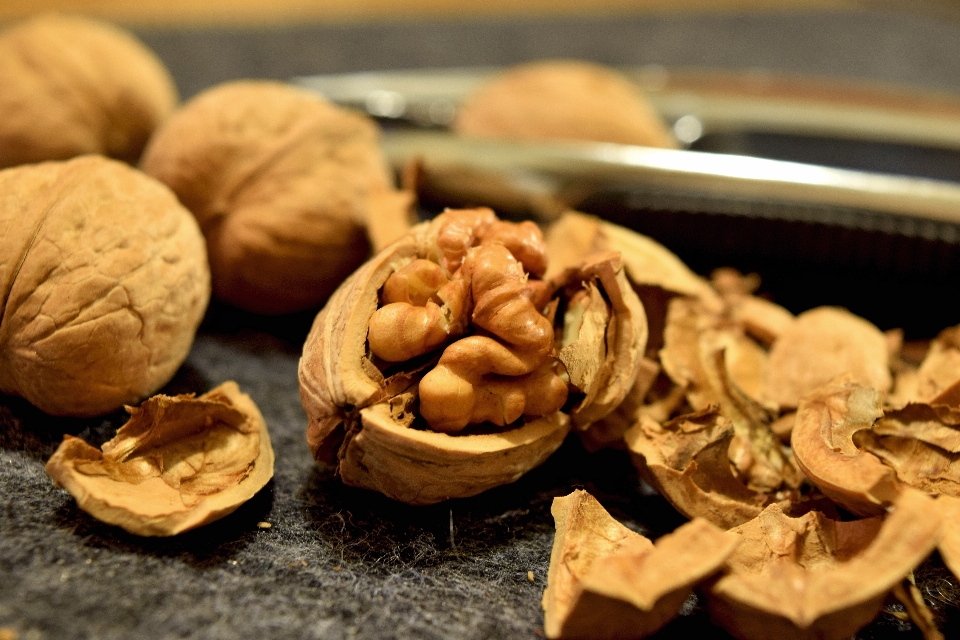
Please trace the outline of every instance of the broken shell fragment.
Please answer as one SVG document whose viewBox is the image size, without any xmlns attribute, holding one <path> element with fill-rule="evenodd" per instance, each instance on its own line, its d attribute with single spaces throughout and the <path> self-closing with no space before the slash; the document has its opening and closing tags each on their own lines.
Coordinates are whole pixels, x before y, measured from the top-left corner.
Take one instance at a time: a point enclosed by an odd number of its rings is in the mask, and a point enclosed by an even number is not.
<svg viewBox="0 0 960 640">
<path fill-rule="evenodd" d="M 798 411 L 791 442 L 798 464 L 824 494 L 851 511 L 860 515 L 879 514 L 905 491 L 920 490 L 930 495 L 960 498 L 960 405 L 944 403 L 910 403 L 901 408 L 881 407 L 880 396 L 875 390 L 858 385 L 847 378 L 840 378 L 805 397 Z"/>
<path fill-rule="evenodd" d="M 562 271 L 565 267 L 577 264 L 590 254 L 605 251 L 617 251 L 621 253 L 628 279 L 636 286 L 655 286 L 674 294 L 697 296 L 714 301 L 720 300 L 706 280 L 696 274 L 673 253 L 649 237 L 589 215 L 573 211 L 567 211 L 547 230 L 546 238 L 550 267 L 547 276 Z"/>
<path fill-rule="evenodd" d="M 850 637 L 874 618 L 879 611 L 887 594 L 931 553 L 938 542 L 941 522 L 933 500 L 917 491 L 910 491 L 895 500 L 890 515 L 846 522 L 832 520 L 813 510 L 795 519 L 785 515 L 777 505 L 772 505 L 757 518 L 733 530 L 743 540 L 728 562 L 729 572 L 712 586 L 707 594 L 712 619 L 737 637 L 746 640 L 780 640 L 784 638 L 838 640 Z"/>
<path fill-rule="evenodd" d="M 302 401 L 309 417 L 307 439 L 316 460 L 335 466 L 344 483 L 379 491 L 394 499 L 413 504 L 429 504 L 456 497 L 466 497 L 512 481 L 541 462 L 558 447 L 573 423 L 582 432 L 614 410 L 635 386 L 643 361 L 646 325 L 642 307 L 623 275 L 618 254 L 596 254 L 550 281 L 539 279 L 548 269 L 542 235 L 533 223 L 501 223 L 490 209 L 450 210 L 416 228 L 368 261 L 338 289 L 316 319 L 305 344 L 299 371 Z"/>
<path fill-rule="evenodd" d="M 679 511 L 688 518 L 700 517 L 722 528 L 727 529 L 749 521 L 770 504 L 791 499 L 793 491 L 763 492 L 751 490 L 733 474 L 729 453 L 734 437 L 733 422 L 719 414 L 718 407 L 710 407 L 699 412 L 680 416 L 661 425 L 645 416 L 624 435 L 625 441 L 634 463 L 642 477 L 657 490 Z"/>
<path fill-rule="evenodd" d="M 956 326 L 945 329 L 935 339 L 931 341 L 929 349 L 917 372 L 916 393 L 916 399 L 920 401 L 931 401 L 940 394 L 960 381 L 960 326 Z"/>
<path fill-rule="evenodd" d="M 800 314 L 794 323 L 784 331 L 772 346 L 769 359 L 767 398 L 783 408 L 795 408 L 802 396 L 842 374 L 849 373 L 854 381 L 884 393 L 890 390 L 892 385 L 887 341 L 883 333 L 874 325 L 844 309 L 833 307 L 819 307 Z"/>
<path fill-rule="evenodd" d="M 589 638 L 593 639 L 640 638 L 654 633 L 675 617 L 696 584 L 718 571 L 740 541 L 705 521 L 698 519 L 684 525 L 654 543 L 619 523 L 587 492 L 579 490 L 567 496 L 555 498 L 552 509 L 556 524 L 556 533 L 551 557 L 547 588 L 544 594 L 545 633 L 548 638 Z"/>
<path fill-rule="evenodd" d="M 46 466 L 47 474 L 76 498 L 79 507 L 101 521 L 121 527 L 131 533 L 144 536 L 172 536 L 226 516 L 255 495 L 273 476 L 274 456 L 265 422 L 255 403 L 232 382 L 228 382 L 199 397 L 156 395 L 135 408 L 128 407 L 131 419 L 99 450 L 78 438 L 67 435 Z"/>
<path fill-rule="evenodd" d="M 894 471 L 874 456 L 862 450 L 855 442 L 855 434 L 870 429 L 878 418 L 882 416 L 881 397 L 876 390 L 856 384 L 847 377 L 841 377 L 806 395 L 801 402 L 797 411 L 791 438 L 791 444 L 796 462 L 809 479 L 828 497 L 854 513 L 863 516 L 879 515 L 898 496 L 901 490 Z"/>
</svg>

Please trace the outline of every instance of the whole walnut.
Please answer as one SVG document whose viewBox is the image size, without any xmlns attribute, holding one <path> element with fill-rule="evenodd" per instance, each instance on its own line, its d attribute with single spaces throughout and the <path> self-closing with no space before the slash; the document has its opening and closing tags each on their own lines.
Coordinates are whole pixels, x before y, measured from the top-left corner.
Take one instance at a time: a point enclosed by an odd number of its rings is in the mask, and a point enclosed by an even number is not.
<svg viewBox="0 0 960 640">
<path fill-rule="evenodd" d="M 203 239 L 192 216 L 166 187 L 128 165 L 99 156 L 83 156 L 70 160 L 26 165 L 0 171 L 0 324 L 0 392 L 22 396 L 43 411 L 59 415 L 88 416 L 103 414 L 154 392 L 171 378 L 186 357 L 209 299 L 209 275 Z"/>
<path fill-rule="evenodd" d="M 648 331 L 643 305 L 627 280 L 619 252 L 601 251 L 589 254 L 545 281 L 548 264 L 547 246 L 539 228 L 532 222 L 513 223 L 499 220 L 491 209 L 449 210 L 417 226 L 362 265 L 336 291 L 316 318 L 304 346 L 299 369 L 301 400 L 308 416 L 307 441 L 316 460 L 332 465 L 345 484 L 376 490 L 408 504 L 428 504 L 471 495 L 514 481 L 547 458 L 572 430 L 587 438 L 629 396 L 641 372 Z"/>
<path fill-rule="evenodd" d="M 84 18 L 51 14 L 41 16 L 15 26 L 0 34 L 0 168 L 41 161 L 66 159 L 94 152 L 135 164 L 153 131 L 175 108 L 179 97 L 170 74 L 160 60 L 131 34 L 112 25 Z"/>
<path fill-rule="evenodd" d="M 367 258 L 371 248 L 367 233 L 368 222 L 378 218 L 405 218 L 412 202 L 409 195 L 394 191 L 390 173 L 378 145 L 378 131 L 371 119 L 336 107 L 318 96 L 280 83 L 263 81 L 242 81 L 215 86 L 190 101 L 159 130 L 145 152 L 141 164 L 144 171 L 168 185 L 198 220 L 208 242 L 214 295 L 238 307 L 266 315 L 293 312 L 319 306 L 345 277 Z"/>
<path fill-rule="evenodd" d="M 545 60 L 515 66 L 496 75 L 467 97 L 452 126 L 456 132 L 469 136 L 523 140 L 541 140 L 552 139 L 598 141 L 669 148 L 678 146 L 670 132 L 644 94 L 626 78 L 612 69 L 592 63 L 568 60 Z"/>
</svg>

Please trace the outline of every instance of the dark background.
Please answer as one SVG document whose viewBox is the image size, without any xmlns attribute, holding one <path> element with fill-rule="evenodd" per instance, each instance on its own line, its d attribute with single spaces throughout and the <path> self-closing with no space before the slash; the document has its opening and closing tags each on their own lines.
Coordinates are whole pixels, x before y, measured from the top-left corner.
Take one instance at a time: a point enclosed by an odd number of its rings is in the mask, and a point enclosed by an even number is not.
<svg viewBox="0 0 960 640">
<path fill-rule="evenodd" d="M 542 634 L 541 599 L 553 536 L 551 499 L 585 487 L 629 527 L 654 537 L 673 529 L 682 519 L 658 496 L 643 488 L 625 455 L 614 450 L 588 456 L 574 440 L 518 483 L 472 498 L 424 508 L 407 507 L 368 492 L 346 488 L 312 461 L 303 439 L 306 419 L 299 401 L 295 368 L 312 313 L 267 320 L 213 303 L 188 360 L 165 392 L 200 392 L 231 378 L 256 400 L 267 420 L 277 458 L 275 478 L 259 495 L 226 519 L 173 539 L 142 539 L 100 523 L 77 509 L 71 497 L 51 484 L 42 467 L 66 432 L 100 445 L 124 422 L 121 414 L 86 420 L 48 418 L 18 399 L 0 397 L 0 627 L 14 630 L 22 638 L 381 638 L 530 638 Z M 890 11 L 658 17 L 573 18 L 222 29 L 137 30 L 169 66 L 185 99 L 218 82 L 238 78 L 287 79 L 296 75 L 411 67 L 509 64 L 542 57 L 577 57 L 608 63 L 759 68 L 904 82 L 960 91 L 960 22 Z M 840 273 L 828 264 L 786 265 L 693 242 L 677 250 L 701 272 L 727 264 L 759 269 L 766 292 L 796 311 L 823 303 L 847 304 L 885 328 L 895 322 L 920 339 L 958 320 L 953 281 L 936 272 L 917 277 L 860 267 Z M 958 632 L 956 587 L 935 557 L 919 573 L 921 587 L 949 637 Z M 659 637 L 727 637 L 711 625 L 695 596 Z M 860 638 L 919 638 L 917 631 L 884 613 Z M 822 162 L 838 161 L 825 146 Z"/>
</svg>

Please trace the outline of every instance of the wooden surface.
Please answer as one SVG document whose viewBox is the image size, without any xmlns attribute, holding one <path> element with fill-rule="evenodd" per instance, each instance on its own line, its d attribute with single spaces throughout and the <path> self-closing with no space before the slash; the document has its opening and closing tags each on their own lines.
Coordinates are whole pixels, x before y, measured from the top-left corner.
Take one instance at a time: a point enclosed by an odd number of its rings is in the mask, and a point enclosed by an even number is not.
<svg viewBox="0 0 960 640">
<path fill-rule="evenodd" d="M 184 24 L 212 25 L 223 24 L 279 24 L 295 22 L 342 22 L 449 17 L 471 17 L 598 14 L 652 12 L 701 12 L 759 10 L 776 11 L 794 9 L 847 9 L 862 6 L 865 2 L 854 0 L 586 0 L 485 0 L 481 3 L 470 0 L 272 0 L 268 3 L 261 0 L 1 0 L 0 5 L 0 21 L 10 21 L 44 11 L 59 11 L 92 15 L 129 24 L 177 25 Z"/>
</svg>

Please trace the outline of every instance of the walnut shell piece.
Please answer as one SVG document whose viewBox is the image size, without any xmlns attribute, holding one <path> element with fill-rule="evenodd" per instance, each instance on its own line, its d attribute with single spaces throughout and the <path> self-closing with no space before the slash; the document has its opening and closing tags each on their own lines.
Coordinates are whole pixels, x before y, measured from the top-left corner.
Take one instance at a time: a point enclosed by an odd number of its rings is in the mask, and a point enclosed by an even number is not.
<svg viewBox="0 0 960 640">
<path fill-rule="evenodd" d="M 545 633 L 548 638 L 630 639 L 643 637 L 654 633 L 675 617 L 695 585 L 720 570 L 739 542 L 737 538 L 724 532 L 703 520 L 697 519 L 658 539 L 656 544 L 613 519 L 589 493 L 578 490 L 567 496 L 554 498 L 552 510 L 557 525 L 543 605 L 545 616 Z"/>
<path fill-rule="evenodd" d="M 0 171 L 0 289 L 0 392 L 21 396 L 45 412 L 58 415 L 87 416 L 103 414 L 152 394 L 170 379 L 187 356 L 209 299 L 209 274 L 203 238 L 192 216 L 166 187 L 129 166 L 100 156 L 84 156 L 67 161 L 26 165 Z"/>
<path fill-rule="evenodd" d="M 960 498 L 960 407 L 948 392 L 928 403 L 912 402 L 902 407 L 882 407 L 876 390 L 858 385 L 847 378 L 840 378 L 805 397 L 798 412 L 792 442 L 797 461 L 822 492 L 854 513 L 866 515 L 879 513 L 905 491 L 919 490 L 942 499 L 939 503 L 945 511 Z"/>
<path fill-rule="evenodd" d="M 842 374 L 849 373 L 855 381 L 885 393 L 892 388 L 888 346 L 884 334 L 871 323 L 843 309 L 835 307 L 819 307 L 800 314 L 796 319 L 779 337 L 771 348 L 768 372 L 766 398 L 784 408 L 795 408 L 802 396 Z"/>
<path fill-rule="evenodd" d="M 301 397 L 309 419 L 307 439 L 316 460 L 335 465 L 344 483 L 376 490 L 400 501 L 418 505 L 469 496 L 514 480 L 542 461 L 563 442 L 577 408 L 612 411 L 626 396 L 639 374 L 641 358 L 619 356 L 620 350 L 641 353 L 646 334 L 638 302 L 617 303 L 633 292 L 623 284 L 616 255 L 602 257 L 557 285 L 537 278 L 546 271 L 541 234 L 533 223 L 500 223 L 489 209 L 449 211 L 419 226 L 365 263 L 340 286 L 317 317 L 305 344 L 299 370 Z M 609 341 L 599 330 L 603 356 L 596 371 L 583 377 L 591 383 L 599 376 L 610 385 L 587 403 L 587 389 L 571 384 L 558 355 L 562 331 L 553 327 L 563 319 L 556 310 L 567 285 L 579 289 L 593 287 L 602 292 L 603 306 L 615 314 L 637 312 L 620 324 L 611 320 Z M 609 362 L 625 362 L 621 368 L 609 368 Z M 381 316 L 398 320 L 380 323 Z"/>
<path fill-rule="evenodd" d="M 796 518 L 788 517 L 774 504 L 756 519 L 733 530 L 743 541 L 728 561 L 729 573 L 717 581 L 707 593 L 711 618 L 735 636 L 744 640 L 778 640 L 784 638 L 839 640 L 850 637 L 875 617 L 889 592 L 916 568 L 934 549 L 940 536 L 941 521 L 934 500 L 917 491 L 911 491 L 896 500 L 889 515 L 848 522 L 830 520 L 814 510 Z"/>
<path fill-rule="evenodd" d="M 175 108 L 179 98 L 172 78 L 162 62 L 142 43 L 131 34 L 113 25 L 81 17 L 46 14 L 9 28 L 0 35 L 0 90 L 0 168 L 49 160 L 62 160 L 85 154 L 101 154 L 135 164 L 151 134 Z"/>
<path fill-rule="evenodd" d="M 117 435 L 98 450 L 78 438 L 67 435 L 46 466 L 47 473 L 77 499 L 78 506 L 96 518 L 141 536 L 172 536 L 216 520 L 232 512 L 256 494 L 273 476 L 274 456 L 265 422 L 254 401 L 230 380 L 198 398 L 191 395 L 152 397 L 136 408 L 128 407 L 131 419 L 117 431 Z"/>
<path fill-rule="evenodd" d="M 236 306 L 259 313 L 276 314 L 315 308 L 324 302 L 334 289 L 369 256 L 371 244 L 365 229 L 375 227 L 373 242 L 384 242 L 396 232 L 390 225 L 369 224 L 380 216 L 401 221 L 401 229 L 409 219 L 412 196 L 394 190 L 387 164 L 380 150 L 378 128 L 369 118 L 334 106 L 319 96 L 278 82 L 241 81 L 218 85 L 195 97 L 174 114 L 154 136 L 140 161 L 143 170 L 168 185 L 198 220 L 208 242 L 214 295 Z"/>
<path fill-rule="evenodd" d="M 724 529 L 740 525 L 759 515 L 765 507 L 781 501 L 789 505 L 793 492 L 765 492 L 752 490 L 733 474 L 729 453 L 734 436 L 734 426 L 730 420 L 721 415 L 718 407 L 713 406 L 698 412 L 682 415 L 661 424 L 646 416 L 641 416 L 638 422 L 626 432 L 624 439 L 634 464 L 641 476 L 673 505 L 681 513 L 689 518 L 700 517 Z"/>
<path fill-rule="evenodd" d="M 668 148 L 677 147 L 676 143 L 659 116 L 639 89 L 614 70 L 595 64 L 580 61 L 548 60 L 519 65 L 501 72 L 470 95 L 460 109 L 452 126 L 457 133 L 470 136 L 525 140 L 555 139 L 600 141 Z"/>
</svg>

